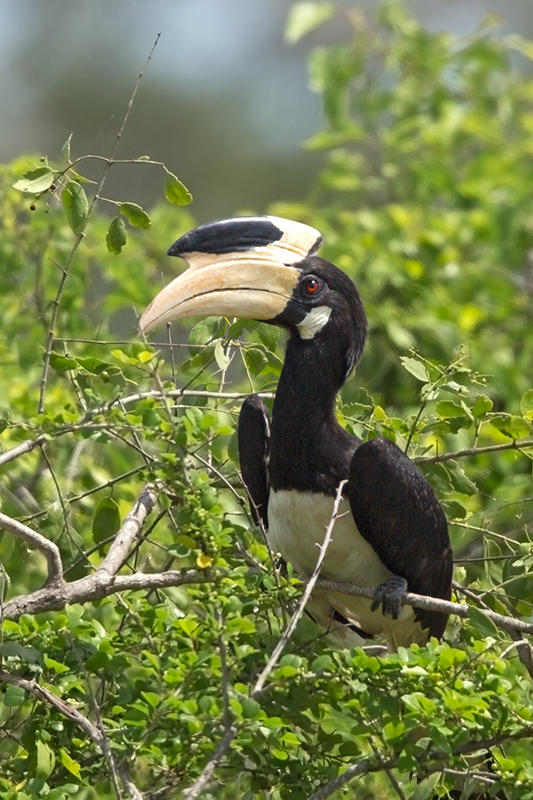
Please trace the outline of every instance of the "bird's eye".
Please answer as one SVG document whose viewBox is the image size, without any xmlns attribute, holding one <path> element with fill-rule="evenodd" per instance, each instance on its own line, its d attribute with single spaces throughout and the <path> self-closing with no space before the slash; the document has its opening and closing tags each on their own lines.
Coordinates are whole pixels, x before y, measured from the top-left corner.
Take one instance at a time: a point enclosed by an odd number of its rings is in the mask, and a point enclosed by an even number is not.
<svg viewBox="0 0 533 800">
<path fill-rule="evenodd" d="M 303 283 L 303 291 L 305 295 L 311 297 L 317 295 L 323 287 L 323 282 L 318 278 L 314 276 L 308 276 Z"/>
</svg>

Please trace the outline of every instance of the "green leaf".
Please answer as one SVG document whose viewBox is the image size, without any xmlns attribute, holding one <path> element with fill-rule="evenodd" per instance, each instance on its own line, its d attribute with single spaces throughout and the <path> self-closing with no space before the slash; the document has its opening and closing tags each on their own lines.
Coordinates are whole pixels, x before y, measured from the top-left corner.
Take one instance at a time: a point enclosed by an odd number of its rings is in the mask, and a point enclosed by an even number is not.
<svg viewBox="0 0 533 800">
<path fill-rule="evenodd" d="M 87 196 L 82 186 L 77 181 L 69 180 L 65 185 L 61 195 L 62 203 L 64 209 L 70 226 L 74 233 L 78 234 L 82 233 L 86 225 L 88 210 L 88 201 Z"/>
<path fill-rule="evenodd" d="M 444 466 L 450 477 L 451 483 L 454 489 L 460 493 L 472 496 L 478 492 L 478 488 L 474 482 L 468 477 L 462 468 L 458 463 L 451 461 Z"/>
<path fill-rule="evenodd" d="M 114 499 L 110 497 L 104 497 L 99 503 L 95 511 L 92 523 L 92 533 L 94 542 L 98 543 L 116 533 L 120 527 L 120 514 L 118 505 Z"/>
<path fill-rule="evenodd" d="M 60 748 L 59 754 L 61 763 L 65 768 L 69 772 L 77 778 L 80 778 L 80 764 L 71 757 L 64 748 Z"/>
<path fill-rule="evenodd" d="M 61 149 L 61 156 L 62 160 L 68 164 L 70 164 L 71 160 L 71 144 L 73 135 L 72 131 L 68 136 Z"/>
<path fill-rule="evenodd" d="M 258 375 L 261 371 L 267 362 L 267 359 L 263 351 L 253 348 L 255 349 L 249 349 L 245 351 L 245 361 L 252 375 Z"/>
<path fill-rule="evenodd" d="M 141 691 L 141 694 L 144 698 L 149 704 L 150 706 L 154 707 L 154 708 L 158 706 L 161 700 L 160 696 L 154 692 L 145 691 Z"/>
<path fill-rule="evenodd" d="M 6 706 L 11 707 L 16 707 L 21 705 L 25 702 L 26 696 L 25 690 L 17 686 L 8 685 L 3 696 L 3 702 Z"/>
<path fill-rule="evenodd" d="M 411 796 L 411 800 L 428 800 L 431 798 L 435 797 L 435 788 L 441 777 L 440 773 L 437 771 L 427 777 L 418 783 L 414 792 Z"/>
<path fill-rule="evenodd" d="M 462 405 L 449 401 L 442 401 L 437 404 L 436 409 L 438 415 L 442 418 L 460 418 L 467 417 L 467 411 Z"/>
<path fill-rule="evenodd" d="M 481 610 L 473 606 L 469 608 L 468 618 L 478 634 L 485 638 L 490 637 L 496 639 L 498 638 L 498 629 L 492 620 Z"/>
<path fill-rule="evenodd" d="M 400 357 L 400 360 L 404 369 L 414 376 L 414 377 L 423 382 L 428 382 L 430 379 L 425 365 L 417 359 L 410 357 Z"/>
<path fill-rule="evenodd" d="M 296 43 L 331 18 L 335 10 L 334 4 L 326 2 L 303 2 L 296 3 L 290 8 L 284 34 L 285 41 L 291 44 Z"/>
<path fill-rule="evenodd" d="M 127 219 L 132 226 L 143 229 L 148 229 L 151 225 L 150 217 L 149 216 L 140 205 L 129 202 L 120 203 L 120 211 Z"/>
<path fill-rule="evenodd" d="M 62 355 L 57 353 L 52 353 L 50 357 L 50 366 L 54 369 L 59 372 L 64 372 L 78 368 L 78 363 L 76 359 L 69 356 Z"/>
<path fill-rule="evenodd" d="M 106 236 L 106 243 L 109 252 L 113 254 L 119 254 L 126 243 L 127 237 L 125 223 L 121 217 L 117 216 L 110 223 Z"/>
<path fill-rule="evenodd" d="M 167 172 L 164 185 L 164 194 L 169 203 L 180 206 L 189 204 L 192 200 L 192 195 L 185 185 L 171 172 Z"/>
<path fill-rule="evenodd" d="M 223 346 L 221 340 L 217 340 L 215 344 L 214 351 L 214 356 L 217 364 L 222 371 L 226 370 L 229 365 L 231 358 L 225 351 Z"/>
<path fill-rule="evenodd" d="M 483 417 L 492 410 L 493 406 L 492 400 L 486 395 L 477 395 L 472 411 L 475 417 L 479 418 Z"/>
<path fill-rule="evenodd" d="M 38 649 L 25 646 L 19 642 L 12 641 L 8 641 L 0 644 L 0 655 L 6 658 L 14 657 L 18 658 L 27 663 L 42 663 L 42 654 Z"/>
<path fill-rule="evenodd" d="M 38 739 L 36 743 L 35 760 L 35 776 L 45 781 L 51 774 L 53 770 L 55 762 L 55 758 L 53 750 L 48 745 Z"/>
<path fill-rule="evenodd" d="M 252 698 L 248 697 L 241 697 L 240 701 L 242 708 L 242 713 L 244 718 L 248 719 L 254 717 L 258 715 L 261 709 L 259 702 Z"/>
<path fill-rule="evenodd" d="M 49 166 L 45 166 L 25 172 L 21 179 L 17 180 L 13 185 L 15 189 L 32 194 L 40 194 L 50 188 L 54 181 L 55 177 L 55 173 Z"/>
<path fill-rule="evenodd" d="M 530 389 L 523 393 L 520 402 L 520 409 L 522 414 L 525 418 L 529 420 L 533 420 L 533 389 Z"/>
</svg>

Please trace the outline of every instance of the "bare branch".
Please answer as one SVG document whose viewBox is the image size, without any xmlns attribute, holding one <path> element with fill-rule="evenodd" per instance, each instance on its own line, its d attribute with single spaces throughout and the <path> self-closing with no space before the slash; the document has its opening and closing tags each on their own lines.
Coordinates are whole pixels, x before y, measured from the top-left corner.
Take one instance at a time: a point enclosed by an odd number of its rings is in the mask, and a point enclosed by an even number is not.
<svg viewBox="0 0 533 800">
<path fill-rule="evenodd" d="M 96 573 L 74 581 L 65 583 L 60 587 L 50 586 L 29 594 L 16 597 L 6 602 L 2 609 L 2 618 L 16 620 L 23 614 L 33 614 L 64 609 L 67 604 L 82 603 L 98 600 L 121 591 L 152 591 L 156 589 L 167 588 L 190 584 L 210 582 L 222 576 L 220 572 L 215 574 L 212 570 L 186 570 L 182 571 L 169 571 L 161 573 L 149 573 L 137 572 L 130 575 L 96 575 Z"/>
<path fill-rule="evenodd" d="M 63 582 L 63 567 L 59 549 L 56 544 L 24 524 L 0 512 L 0 527 L 21 538 L 28 544 L 39 551 L 45 556 L 48 567 L 48 574 L 46 586 L 51 588 L 61 586 Z"/>
<path fill-rule="evenodd" d="M 413 462 L 421 464 L 440 463 L 446 461 L 471 456 L 476 456 L 482 454 L 508 450 L 518 450 L 527 449 L 533 447 L 533 439 L 528 439 L 524 440 L 513 440 L 513 442 L 469 448 L 433 456 L 413 458 Z"/>
<path fill-rule="evenodd" d="M 133 507 L 126 517 L 107 554 L 96 570 L 96 576 L 100 577 L 104 572 L 111 576 L 116 574 L 125 561 L 132 545 L 138 535 L 147 516 L 152 510 L 157 500 L 157 496 L 154 485 L 146 485 L 142 491 Z"/>
<path fill-rule="evenodd" d="M 5 452 L 0 455 L 0 466 L 13 460 L 31 451 L 46 441 L 46 437 L 43 433 L 32 440 L 28 440 Z"/>
</svg>

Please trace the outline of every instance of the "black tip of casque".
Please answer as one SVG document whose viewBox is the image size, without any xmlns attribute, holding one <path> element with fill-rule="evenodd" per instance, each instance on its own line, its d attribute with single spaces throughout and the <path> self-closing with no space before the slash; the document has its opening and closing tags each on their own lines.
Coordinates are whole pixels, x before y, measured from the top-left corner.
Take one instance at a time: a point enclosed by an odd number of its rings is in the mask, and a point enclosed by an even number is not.
<svg viewBox="0 0 533 800">
<path fill-rule="evenodd" d="M 169 256 L 181 256 L 188 253 L 197 252 L 217 254 L 248 250 L 260 246 L 265 246 L 281 239 L 284 232 L 279 228 L 267 217 L 243 217 L 216 221 L 202 225 L 185 234 L 172 244 L 168 251 Z"/>
</svg>

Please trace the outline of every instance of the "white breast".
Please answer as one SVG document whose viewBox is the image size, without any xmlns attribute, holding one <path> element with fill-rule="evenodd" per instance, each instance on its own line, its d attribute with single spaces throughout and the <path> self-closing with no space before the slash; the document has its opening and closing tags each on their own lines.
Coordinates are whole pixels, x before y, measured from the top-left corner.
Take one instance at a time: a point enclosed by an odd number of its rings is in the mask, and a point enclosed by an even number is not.
<svg viewBox="0 0 533 800">
<path fill-rule="evenodd" d="M 268 508 L 269 531 L 268 538 L 271 548 L 289 562 L 300 575 L 307 578 L 313 573 L 326 530 L 332 516 L 334 499 L 325 494 L 280 490 L 270 492 Z M 314 620 L 325 628 L 336 644 L 343 647 L 369 643 L 350 629 L 331 620 L 335 610 L 369 634 L 382 634 L 393 648 L 398 642 L 408 644 L 412 641 L 425 641 L 418 624 L 412 636 L 409 632 L 413 625 L 413 610 L 405 605 L 399 619 L 395 621 L 378 611 L 371 612 L 369 600 L 329 591 L 315 591 L 307 607 Z M 321 572 L 322 577 L 332 580 L 348 582 L 362 586 L 378 586 L 393 574 L 386 568 L 370 545 L 357 530 L 347 501 L 343 499 L 338 514 L 343 514 L 335 523 Z"/>
</svg>

